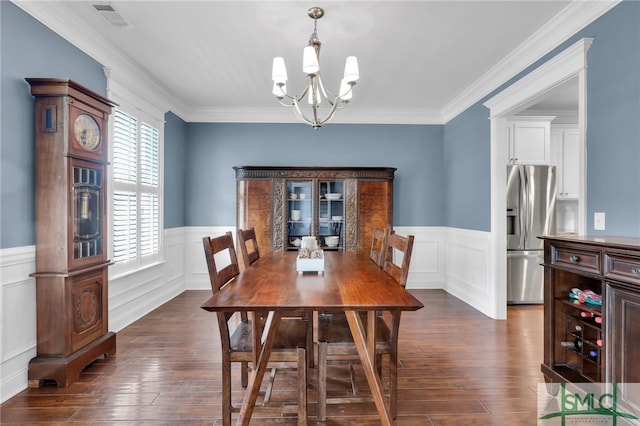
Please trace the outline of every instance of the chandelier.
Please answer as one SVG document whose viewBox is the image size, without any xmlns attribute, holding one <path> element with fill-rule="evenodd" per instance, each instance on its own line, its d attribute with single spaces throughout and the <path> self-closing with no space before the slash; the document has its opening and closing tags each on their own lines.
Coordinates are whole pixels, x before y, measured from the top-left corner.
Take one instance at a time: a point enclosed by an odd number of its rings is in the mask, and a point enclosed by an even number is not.
<svg viewBox="0 0 640 426">
<path fill-rule="evenodd" d="M 349 56 L 346 60 L 344 75 L 337 95 L 327 90 L 324 85 L 320 72 L 319 57 L 321 43 L 317 35 L 317 20 L 324 16 L 324 10 L 319 7 L 312 7 L 307 12 L 308 16 L 314 20 L 314 30 L 310 37 L 308 45 L 303 51 L 303 72 L 307 74 L 308 81 L 303 91 L 298 95 L 288 95 L 286 86 L 287 72 L 283 57 L 274 57 L 273 61 L 272 78 L 274 82 L 273 93 L 281 105 L 293 108 L 296 115 L 299 119 L 309 124 L 316 129 L 332 119 L 337 109 L 345 107 L 352 98 L 353 87 L 360 76 L 356 56 Z M 318 110 L 324 99 L 329 105 L 329 109 L 324 118 L 320 118 L 321 111 Z M 303 106 L 305 97 L 309 106 Z"/>
</svg>

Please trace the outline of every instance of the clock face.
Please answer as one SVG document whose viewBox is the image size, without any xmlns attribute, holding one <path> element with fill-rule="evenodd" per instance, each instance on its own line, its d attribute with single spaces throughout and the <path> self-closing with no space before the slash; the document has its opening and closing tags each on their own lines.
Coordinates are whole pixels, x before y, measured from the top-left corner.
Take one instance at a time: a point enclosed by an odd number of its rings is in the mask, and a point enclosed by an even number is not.
<svg viewBox="0 0 640 426">
<path fill-rule="evenodd" d="M 97 149 L 100 143 L 100 129 L 95 119 L 91 116 L 87 114 L 81 114 L 75 119 L 74 126 L 74 134 L 76 139 L 82 147 L 89 150 L 93 150 Z"/>
</svg>

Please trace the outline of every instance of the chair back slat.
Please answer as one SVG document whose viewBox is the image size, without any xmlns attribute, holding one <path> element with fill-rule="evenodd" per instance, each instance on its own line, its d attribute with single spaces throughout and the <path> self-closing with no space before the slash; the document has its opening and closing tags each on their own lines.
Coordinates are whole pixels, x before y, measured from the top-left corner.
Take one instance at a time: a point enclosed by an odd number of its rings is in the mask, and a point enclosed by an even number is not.
<svg viewBox="0 0 640 426">
<path fill-rule="evenodd" d="M 389 233 L 389 229 L 387 228 L 384 229 L 375 227 L 373 233 L 373 238 L 370 253 L 370 257 L 378 266 L 382 267 L 384 260 L 384 254 L 386 251 L 387 241 Z"/>
<path fill-rule="evenodd" d="M 256 234 L 254 226 L 250 228 L 245 230 L 241 229 L 238 230 L 238 243 L 242 257 L 245 267 L 251 265 L 258 260 L 260 256 Z"/>
<path fill-rule="evenodd" d="M 383 265 L 383 270 L 397 281 L 402 286 L 405 288 L 408 276 L 414 239 L 414 235 L 408 235 L 406 237 L 393 233 L 388 236 L 387 243 L 388 250 L 394 255 L 388 256 Z M 402 261 L 398 263 L 394 262 L 395 251 L 402 253 Z"/>
</svg>

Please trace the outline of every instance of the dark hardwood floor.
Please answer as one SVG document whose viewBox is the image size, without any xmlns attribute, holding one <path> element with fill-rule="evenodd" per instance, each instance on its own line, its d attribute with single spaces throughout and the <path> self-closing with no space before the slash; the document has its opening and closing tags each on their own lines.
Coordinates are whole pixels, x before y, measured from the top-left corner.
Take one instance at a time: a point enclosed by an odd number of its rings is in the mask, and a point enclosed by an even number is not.
<svg viewBox="0 0 640 426">
<path fill-rule="evenodd" d="M 116 357 L 95 362 L 86 368 L 79 381 L 66 388 L 51 385 L 24 391 L 0 406 L 0 424 L 5 425 L 196 425 L 220 425 L 220 356 L 218 332 L 215 316 L 198 308 L 209 296 L 209 291 L 187 291 L 118 333 Z M 411 290 L 426 306 L 419 311 L 403 314 L 400 336 L 399 400 L 398 425 L 536 425 L 537 385 L 544 381 L 539 369 L 542 358 L 542 306 L 509 307 L 507 321 L 496 321 L 488 318 L 464 303 L 440 290 Z M 295 372 L 281 371 L 277 375 L 270 407 L 257 406 L 251 425 L 296 424 L 295 414 L 281 414 L 280 406 L 287 401 L 295 401 Z M 379 425 L 380 421 L 373 402 L 329 405 L 326 425 Z M 330 367 L 329 375 L 334 379 L 328 383 L 330 396 L 349 395 L 349 389 L 336 379 L 346 377 L 346 367 L 338 365 Z M 311 374 L 309 401 L 310 424 L 315 424 L 315 369 Z M 234 366 L 234 401 L 240 402 L 243 394 L 237 370 Z M 361 392 L 367 393 L 367 384 L 363 374 L 359 380 Z"/>
</svg>

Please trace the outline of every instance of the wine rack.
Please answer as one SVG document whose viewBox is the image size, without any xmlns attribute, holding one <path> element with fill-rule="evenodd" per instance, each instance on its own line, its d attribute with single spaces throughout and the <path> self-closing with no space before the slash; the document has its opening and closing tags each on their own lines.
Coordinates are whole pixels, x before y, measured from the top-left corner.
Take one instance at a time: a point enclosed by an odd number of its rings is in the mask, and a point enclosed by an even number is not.
<svg viewBox="0 0 640 426">
<path fill-rule="evenodd" d="M 598 318 L 603 318 L 590 310 L 577 309 L 578 312 L 565 313 L 565 327 L 564 340 L 560 342 L 561 346 L 565 348 L 565 357 L 564 364 L 578 373 L 589 381 L 596 382 L 601 382 L 602 336 L 601 323 L 596 322 Z"/>
</svg>

